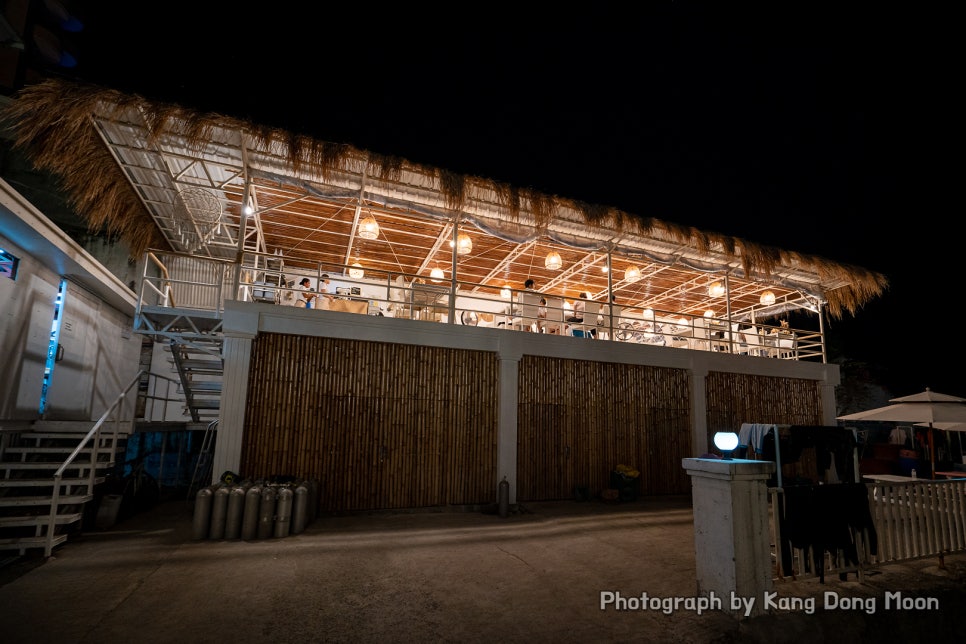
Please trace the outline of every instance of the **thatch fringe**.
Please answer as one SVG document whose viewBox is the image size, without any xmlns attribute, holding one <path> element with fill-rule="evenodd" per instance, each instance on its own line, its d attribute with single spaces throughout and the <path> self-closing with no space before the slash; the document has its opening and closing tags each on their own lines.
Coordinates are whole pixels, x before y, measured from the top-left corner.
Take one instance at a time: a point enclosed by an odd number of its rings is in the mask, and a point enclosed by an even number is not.
<svg viewBox="0 0 966 644">
<path fill-rule="evenodd" d="M 527 199 L 529 202 L 532 215 L 536 224 L 540 229 L 545 228 L 552 219 L 556 208 L 555 199 L 531 189 L 527 189 Z"/>
<path fill-rule="evenodd" d="M 463 175 L 440 169 L 437 172 L 439 180 L 439 189 L 444 198 L 444 202 L 447 208 L 454 210 L 460 210 L 464 204 L 465 198 L 465 186 L 467 178 Z"/>
<path fill-rule="evenodd" d="M 510 218 L 515 220 L 519 217 L 521 209 L 522 193 L 518 187 L 504 183 L 494 183 L 493 188 L 497 196 L 497 202 L 502 206 L 508 209 L 510 214 Z"/>
<path fill-rule="evenodd" d="M 527 205 L 538 227 L 544 229 L 562 207 L 574 208 L 590 226 L 611 223 L 618 233 L 628 231 L 647 236 L 658 230 L 675 242 L 703 251 L 714 249 L 740 260 L 746 276 L 766 277 L 788 261 L 814 270 L 825 279 L 843 285 L 826 293 L 829 316 L 839 317 L 845 312 L 854 313 L 870 299 L 881 294 L 889 284 L 883 275 L 813 256 L 808 256 L 646 216 L 636 216 L 611 207 L 577 202 L 498 182 L 410 164 L 405 159 L 359 151 L 348 145 L 316 140 L 306 136 L 213 113 L 200 113 L 180 106 L 151 102 L 139 96 L 60 79 L 51 79 L 25 87 L 0 115 L 11 123 L 14 145 L 24 150 L 35 166 L 59 176 L 74 207 L 94 233 L 102 229 L 128 243 L 132 257 L 138 257 L 150 248 L 167 248 L 166 242 L 95 132 L 91 114 L 107 109 L 118 113 L 136 107 L 143 116 L 152 138 L 172 129 L 185 137 L 190 147 L 206 145 L 215 126 L 242 131 L 256 149 L 267 150 L 277 143 L 286 147 L 292 170 L 318 173 L 324 180 L 332 170 L 345 170 L 349 159 L 360 154 L 366 161 L 369 175 L 397 180 L 406 164 L 436 174 L 447 208 L 460 209 L 464 204 L 468 182 L 493 191 L 515 220 Z"/>
<path fill-rule="evenodd" d="M 368 159 L 368 174 L 387 181 L 398 181 L 401 177 L 405 161 L 402 157 L 374 153 L 370 153 Z"/>
</svg>

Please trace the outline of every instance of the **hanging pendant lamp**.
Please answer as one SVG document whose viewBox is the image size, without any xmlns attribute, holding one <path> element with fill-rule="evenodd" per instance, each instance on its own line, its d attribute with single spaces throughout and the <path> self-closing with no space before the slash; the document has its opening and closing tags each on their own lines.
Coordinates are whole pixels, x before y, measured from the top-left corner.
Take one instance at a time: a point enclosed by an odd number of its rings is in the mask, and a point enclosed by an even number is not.
<svg viewBox="0 0 966 644">
<path fill-rule="evenodd" d="M 473 248 L 472 238 L 468 235 L 464 233 L 458 235 L 456 245 L 458 255 L 465 255 L 471 252 Z M 451 239 L 450 244 L 451 249 L 455 244 Z"/>
<path fill-rule="evenodd" d="M 358 229 L 358 233 L 359 237 L 369 240 L 377 239 L 379 234 L 379 225 L 375 218 L 370 214 L 359 222 Z"/>
<path fill-rule="evenodd" d="M 562 265 L 562 259 L 559 253 L 555 251 L 552 251 L 547 254 L 545 261 L 545 268 L 552 270 L 557 270 L 561 269 Z"/>
</svg>

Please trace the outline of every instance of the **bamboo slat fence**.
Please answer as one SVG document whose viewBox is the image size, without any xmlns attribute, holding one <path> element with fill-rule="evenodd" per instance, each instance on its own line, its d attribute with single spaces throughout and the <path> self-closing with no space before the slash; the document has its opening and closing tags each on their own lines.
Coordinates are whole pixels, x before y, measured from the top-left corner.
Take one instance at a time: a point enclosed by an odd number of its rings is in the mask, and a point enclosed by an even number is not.
<svg viewBox="0 0 966 644">
<path fill-rule="evenodd" d="M 496 353 L 333 338 L 262 333 L 253 342 L 240 475 L 252 478 L 290 477 L 320 481 L 320 511 L 344 511 L 495 503 L 497 487 L 499 361 Z M 636 492 L 642 495 L 690 494 L 690 483 L 680 461 L 693 455 L 691 373 L 683 369 L 523 355 L 519 365 L 517 421 L 517 501 L 574 499 L 582 493 L 594 496 L 611 486 L 611 474 L 619 464 L 639 470 Z M 714 373 L 707 377 L 709 430 L 723 426 L 736 430 L 742 421 L 819 423 L 821 399 L 817 383 Z"/>
<path fill-rule="evenodd" d="M 496 472 L 497 359 L 493 353 L 278 334 L 261 334 L 254 342 L 241 467 L 243 476 L 254 478 L 290 477 L 320 480 L 320 509 L 329 511 L 478 504 L 494 501 Z"/>
</svg>

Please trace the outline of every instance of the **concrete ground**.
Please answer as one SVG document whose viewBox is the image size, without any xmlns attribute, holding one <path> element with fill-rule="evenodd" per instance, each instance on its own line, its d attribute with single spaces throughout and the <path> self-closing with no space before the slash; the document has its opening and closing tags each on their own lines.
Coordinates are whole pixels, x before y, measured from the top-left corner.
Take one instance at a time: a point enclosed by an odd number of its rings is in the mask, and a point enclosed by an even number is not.
<svg viewBox="0 0 966 644">
<path fill-rule="evenodd" d="M 167 501 L 104 530 L 84 532 L 56 549 L 51 560 L 30 554 L 0 568 L 0 640 L 6 644 L 30 643 L 175 642 L 241 644 L 252 642 L 670 642 L 963 641 L 966 554 L 926 559 L 880 567 L 858 578 L 775 582 L 776 602 L 787 604 L 753 619 L 738 619 L 725 609 L 700 612 L 684 605 L 670 611 L 601 609 L 601 592 L 620 593 L 624 598 L 695 599 L 696 585 L 692 512 L 689 498 L 670 496 L 609 505 L 600 501 L 526 504 L 506 518 L 480 512 L 390 512 L 318 517 L 299 535 L 259 541 L 192 541 L 192 514 L 185 501 Z M 900 593 L 910 607 L 885 606 L 885 593 Z M 824 606 L 825 592 L 838 599 L 838 606 Z"/>
</svg>

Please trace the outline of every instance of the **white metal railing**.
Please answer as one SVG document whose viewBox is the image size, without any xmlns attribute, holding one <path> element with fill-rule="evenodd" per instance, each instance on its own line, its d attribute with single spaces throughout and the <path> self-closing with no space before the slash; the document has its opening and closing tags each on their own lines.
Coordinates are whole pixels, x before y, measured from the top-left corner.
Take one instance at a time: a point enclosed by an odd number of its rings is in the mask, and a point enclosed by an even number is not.
<svg viewBox="0 0 966 644">
<path fill-rule="evenodd" d="M 139 387 L 137 409 L 136 416 L 148 421 L 166 421 L 172 413 L 171 407 L 173 403 L 179 410 L 178 415 L 182 415 L 180 410 L 187 404 L 185 396 L 179 392 L 180 381 L 170 377 L 152 372 L 142 372 L 142 377 L 147 374 L 147 380 L 144 387 Z"/>
<path fill-rule="evenodd" d="M 298 281 L 307 276 L 317 285 L 326 274 L 329 278 L 329 292 L 316 300 L 316 307 L 425 321 L 568 334 L 566 318 L 573 314 L 569 304 L 548 293 L 537 315 L 520 320 L 516 302 L 523 290 L 447 279 L 437 281 L 402 272 L 365 269 L 362 275 L 354 278 L 355 266 L 321 263 L 246 250 L 240 264 L 173 253 L 150 253 L 152 262 L 160 267 L 156 274 L 145 273 L 139 293 L 138 317 L 143 305 L 172 306 L 176 293 L 179 307 L 222 312 L 224 298 L 275 303 L 279 305 L 304 306 Z M 594 337 L 607 340 L 784 359 L 826 361 L 823 329 L 790 328 L 777 323 L 687 316 L 675 311 L 619 306 L 619 315 L 609 316 L 606 304 L 601 304 Z M 218 265 L 216 270 L 198 269 L 205 261 Z M 233 287 L 226 275 L 236 275 Z"/>
<path fill-rule="evenodd" d="M 111 458 L 113 459 L 122 420 L 123 405 L 129 392 L 139 383 L 144 371 L 139 371 L 97 421 L 53 475 L 53 488 L 45 544 L 45 557 L 50 557 L 53 547 L 61 488 L 61 482 L 65 471 L 73 464 L 75 460 L 88 444 L 92 444 L 88 476 L 89 490 L 93 491 L 97 475 L 98 457 L 102 449 L 101 440 L 101 429 L 109 420 L 113 420 L 113 431 L 110 442 Z M 133 423 L 133 417 L 125 422 Z M 81 471 L 84 469 L 78 466 Z"/>
</svg>

